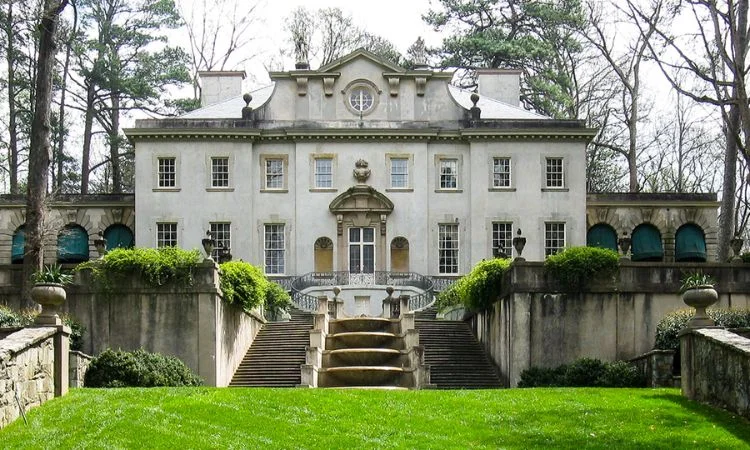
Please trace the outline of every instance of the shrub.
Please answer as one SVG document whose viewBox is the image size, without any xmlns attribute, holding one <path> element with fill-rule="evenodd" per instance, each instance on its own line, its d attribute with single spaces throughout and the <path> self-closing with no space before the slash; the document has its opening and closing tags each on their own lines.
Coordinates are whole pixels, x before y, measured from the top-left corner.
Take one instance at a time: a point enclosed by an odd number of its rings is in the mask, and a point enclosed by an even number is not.
<svg viewBox="0 0 750 450">
<path fill-rule="evenodd" d="M 108 349 L 92 359 L 84 378 L 84 386 L 89 387 L 102 387 L 106 388 L 119 387 L 146 387 L 169 386 L 197 386 L 201 384 L 201 380 L 178 358 L 157 353 L 151 353 L 141 349 L 130 352 Z"/>
<path fill-rule="evenodd" d="M 585 287 L 590 280 L 597 278 L 601 279 L 613 277 L 617 272 L 619 265 L 617 252 L 612 250 L 594 247 L 570 247 L 559 253 L 549 256 L 544 263 L 545 270 L 565 288 L 571 290 L 579 290 Z"/>
<path fill-rule="evenodd" d="M 111 250 L 101 259 L 81 264 L 75 270 L 91 269 L 96 283 L 104 290 L 111 290 L 114 283 L 123 279 L 126 275 L 137 274 L 149 285 L 156 287 L 171 283 L 175 285 L 191 285 L 193 281 L 193 272 L 201 260 L 198 250 L 185 250 L 173 247 L 156 248 L 119 248 Z"/>
<path fill-rule="evenodd" d="M 502 288 L 503 275 L 508 271 L 511 265 L 511 259 L 496 259 L 480 261 L 468 274 L 460 278 L 451 286 L 439 294 L 437 301 L 437 306 L 440 310 L 457 305 L 461 305 L 470 310 L 478 311 L 487 309 L 495 302 Z"/>
<path fill-rule="evenodd" d="M 285 309 L 292 305 L 291 299 L 287 291 L 280 285 L 274 282 L 269 282 L 265 298 L 265 308 L 272 311 L 279 309 Z"/>
<path fill-rule="evenodd" d="M 460 296 L 458 292 L 458 284 L 459 280 L 457 281 L 448 288 L 439 293 L 436 301 L 436 305 L 437 309 L 441 311 L 453 306 L 461 305 L 462 304 Z"/>
<path fill-rule="evenodd" d="M 220 285 L 224 298 L 225 302 L 239 306 L 248 311 L 263 304 L 266 300 L 270 284 L 271 284 L 260 269 L 248 263 L 240 261 L 232 261 L 220 264 Z"/>
<path fill-rule="evenodd" d="M 0 327 L 24 327 L 33 324 L 39 312 L 32 309 L 25 310 L 17 312 L 3 305 L 0 305 Z M 84 326 L 72 316 L 68 314 L 62 314 L 61 319 L 64 324 L 71 328 L 70 343 L 70 349 L 80 351 L 83 347 L 83 336 L 86 330 Z"/>
<path fill-rule="evenodd" d="M 646 387 L 646 379 L 634 365 L 623 361 L 603 362 L 597 359 L 582 358 L 568 365 L 561 365 L 555 368 L 543 368 L 533 367 L 525 370 L 521 373 L 519 387 Z"/>
<path fill-rule="evenodd" d="M 679 348 L 679 332 L 686 327 L 689 320 L 694 314 L 694 309 L 682 309 L 670 313 L 660 320 L 656 328 L 655 348 L 660 349 L 671 349 L 677 351 Z M 750 309 L 731 309 L 718 308 L 707 310 L 708 316 L 715 321 L 717 326 L 721 326 L 729 328 L 737 328 L 750 327 Z"/>
</svg>

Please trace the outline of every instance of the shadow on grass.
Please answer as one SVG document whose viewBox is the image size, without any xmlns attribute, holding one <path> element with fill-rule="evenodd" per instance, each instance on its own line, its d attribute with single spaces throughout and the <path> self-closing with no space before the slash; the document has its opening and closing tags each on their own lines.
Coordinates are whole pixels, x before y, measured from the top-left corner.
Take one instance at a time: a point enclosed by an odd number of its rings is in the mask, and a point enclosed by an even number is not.
<svg viewBox="0 0 750 450">
<path fill-rule="evenodd" d="M 750 443 L 750 420 L 732 411 L 729 411 L 714 405 L 700 403 L 689 399 L 680 394 L 670 394 L 665 393 L 655 395 L 652 397 L 674 403 L 685 409 L 690 411 L 716 426 L 720 427 L 745 442 Z"/>
</svg>

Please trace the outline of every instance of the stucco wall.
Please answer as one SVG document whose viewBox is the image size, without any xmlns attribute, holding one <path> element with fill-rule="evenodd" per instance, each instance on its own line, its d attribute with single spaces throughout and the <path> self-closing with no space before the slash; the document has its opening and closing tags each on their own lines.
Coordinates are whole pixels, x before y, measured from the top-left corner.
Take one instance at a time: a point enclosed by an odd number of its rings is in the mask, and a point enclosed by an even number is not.
<svg viewBox="0 0 750 450">
<path fill-rule="evenodd" d="M 682 393 L 690 399 L 713 404 L 733 411 L 750 419 L 750 339 L 738 335 L 723 329 L 693 329 L 681 336 L 681 359 Z"/>
<path fill-rule="evenodd" d="M 518 382 L 522 371 L 532 366 L 553 367 L 583 357 L 591 357 L 606 360 L 628 360 L 647 352 L 653 348 L 657 323 L 669 312 L 686 307 L 677 293 L 681 274 L 699 267 L 719 280 L 717 289 L 720 294 L 718 306 L 728 308 L 750 308 L 750 274 L 741 266 L 724 265 L 654 264 L 623 264 L 616 280 L 598 284 L 584 293 L 561 293 L 560 287 L 546 275 L 541 263 L 516 263 L 507 276 L 506 289 L 491 309 L 474 317 L 472 321 L 476 334 L 496 363 L 506 384 L 514 387 Z"/>
<path fill-rule="evenodd" d="M 26 328 L 9 335 L 0 341 L 0 428 L 20 417 L 22 408 L 24 412 L 49 400 L 55 396 L 54 374 L 54 337 L 57 330 L 53 328 Z"/>
</svg>

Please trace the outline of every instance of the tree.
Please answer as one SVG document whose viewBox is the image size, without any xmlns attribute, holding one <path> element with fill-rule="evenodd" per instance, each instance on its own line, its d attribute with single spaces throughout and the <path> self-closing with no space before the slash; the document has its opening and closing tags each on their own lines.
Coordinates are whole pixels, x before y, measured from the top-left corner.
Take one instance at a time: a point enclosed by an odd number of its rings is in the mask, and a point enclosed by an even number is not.
<svg viewBox="0 0 750 450">
<path fill-rule="evenodd" d="M 511 68 L 522 70 L 521 102 L 528 107 L 546 115 L 561 118 L 575 118 L 575 101 L 576 96 L 575 67 L 581 48 L 578 32 L 585 22 L 580 0 L 561 0 L 553 2 L 541 2 L 522 0 L 439 0 L 440 9 L 430 11 L 422 18 L 438 31 L 448 32 L 451 36 L 444 38 L 441 48 L 434 51 L 441 59 L 440 66 L 468 69 L 485 68 Z M 462 84 L 466 87 L 474 87 L 475 83 L 471 77 Z"/>
<path fill-rule="evenodd" d="M 41 20 L 39 24 L 39 51 L 36 66 L 34 118 L 32 123 L 31 142 L 29 154 L 29 165 L 28 188 L 26 208 L 26 226 L 24 262 L 24 281 L 26 285 L 24 292 L 28 292 L 28 281 L 32 273 L 42 268 L 43 258 L 43 228 L 45 217 L 44 209 L 47 192 L 51 149 L 50 142 L 50 112 L 52 97 L 52 83 L 55 60 L 56 46 L 55 37 L 60 15 L 67 4 L 67 0 L 44 0 Z"/>
<path fill-rule="evenodd" d="M 167 29 L 177 27 L 180 22 L 173 0 L 150 1 L 146 0 L 130 1 L 124 0 L 82 0 L 80 4 L 83 26 L 94 35 L 75 49 L 81 77 L 80 85 L 86 93 L 77 95 L 78 108 L 84 111 L 84 144 L 81 171 L 81 193 L 88 193 L 90 172 L 99 165 L 90 166 L 90 155 L 95 122 L 104 132 L 109 151 L 104 163 L 109 166 L 111 177 L 111 190 L 115 193 L 123 192 L 124 182 L 121 165 L 124 157 L 132 159 L 133 153 L 119 132 L 121 116 L 134 109 L 161 115 L 171 114 L 170 106 L 162 99 L 168 87 L 187 82 L 189 77 L 186 65 L 188 56 L 181 48 L 164 45 L 167 37 L 160 33 Z"/>
<path fill-rule="evenodd" d="M 719 219 L 719 261 L 725 261 L 729 255 L 729 242 L 735 231 L 735 197 L 737 190 L 737 159 L 740 154 L 746 163 L 750 162 L 750 153 L 747 146 L 750 135 L 750 106 L 747 87 L 748 19 L 749 0 L 653 0 L 646 8 L 628 0 L 628 8 L 642 35 L 653 29 L 655 38 L 648 46 L 650 54 L 657 62 L 662 72 L 673 87 L 681 94 L 697 102 L 717 107 L 721 114 L 725 138 L 724 166 L 721 205 L 721 213 Z M 670 20 L 659 25 L 652 22 L 650 11 L 656 8 L 662 8 L 670 13 Z M 689 28 L 696 32 L 685 32 Z"/>
</svg>

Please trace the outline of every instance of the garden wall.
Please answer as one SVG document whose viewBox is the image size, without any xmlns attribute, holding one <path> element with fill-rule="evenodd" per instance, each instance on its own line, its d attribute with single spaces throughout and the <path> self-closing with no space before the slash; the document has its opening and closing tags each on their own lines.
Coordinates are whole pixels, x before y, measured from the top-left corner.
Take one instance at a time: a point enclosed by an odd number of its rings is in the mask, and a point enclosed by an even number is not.
<svg viewBox="0 0 750 450">
<path fill-rule="evenodd" d="M 246 314 L 241 308 L 224 304 L 219 286 L 218 271 L 213 263 L 201 264 L 194 272 L 194 283 L 190 285 L 152 287 L 144 283 L 136 276 L 129 277 L 113 289 L 111 294 L 98 293 L 93 284 L 89 270 L 77 273 L 74 285 L 66 287 L 67 299 L 61 309 L 75 317 L 86 328 L 82 353 L 96 355 L 107 348 L 132 350 L 140 348 L 178 357 L 203 379 L 206 385 L 227 386 L 233 374 L 263 323 L 259 315 Z M 18 287 L 0 286 L 0 301 L 15 309 L 19 307 Z"/>
<path fill-rule="evenodd" d="M 750 340 L 724 329 L 712 328 L 710 329 L 693 329 L 681 334 L 681 355 L 682 393 L 689 399 L 713 404 L 735 412 L 750 419 Z"/>
<path fill-rule="evenodd" d="M 733 308 L 750 308 L 750 271 L 743 265 L 718 264 L 642 263 L 623 263 L 615 280 L 600 280 L 584 292 L 564 293 L 560 286 L 546 275 L 542 263 L 517 262 L 506 275 L 503 292 L 493 308 L 471 319 L 475 333 L 499 368 L 504 382 L 509 386 L 516 386 L 523 370 L 532 366 L 554 367 L 585 356 L 607 360 L 628 360 L 647 352 L 653 348 L 657 324 L 668 312 L 686 307 L 677 294 L 681 278 L 685 272 L 700 270 L 713 275 L 718 281 L 717 290 L 720 295 L 719 306 Z"/>
<path fill-rule="evenodd" d="M 67 334 L 70 330 L 65 327 L 53 327 L 35 328 L 29 327 L 14 332 L 0 339 L 0 429 L 21 416 L 21 409 L 25 412 L 31 408 L 40 405 L 58 395 L 64 395 L 67 391 L 67 372 L 62 377 L 63 371 L 67 370 L 67 364 L 61 364 L 62 360 L 56 362 L 56 354 L 67 354 Z M 56 382 L 65 384 L 56 388 Z"/>
</svg>

